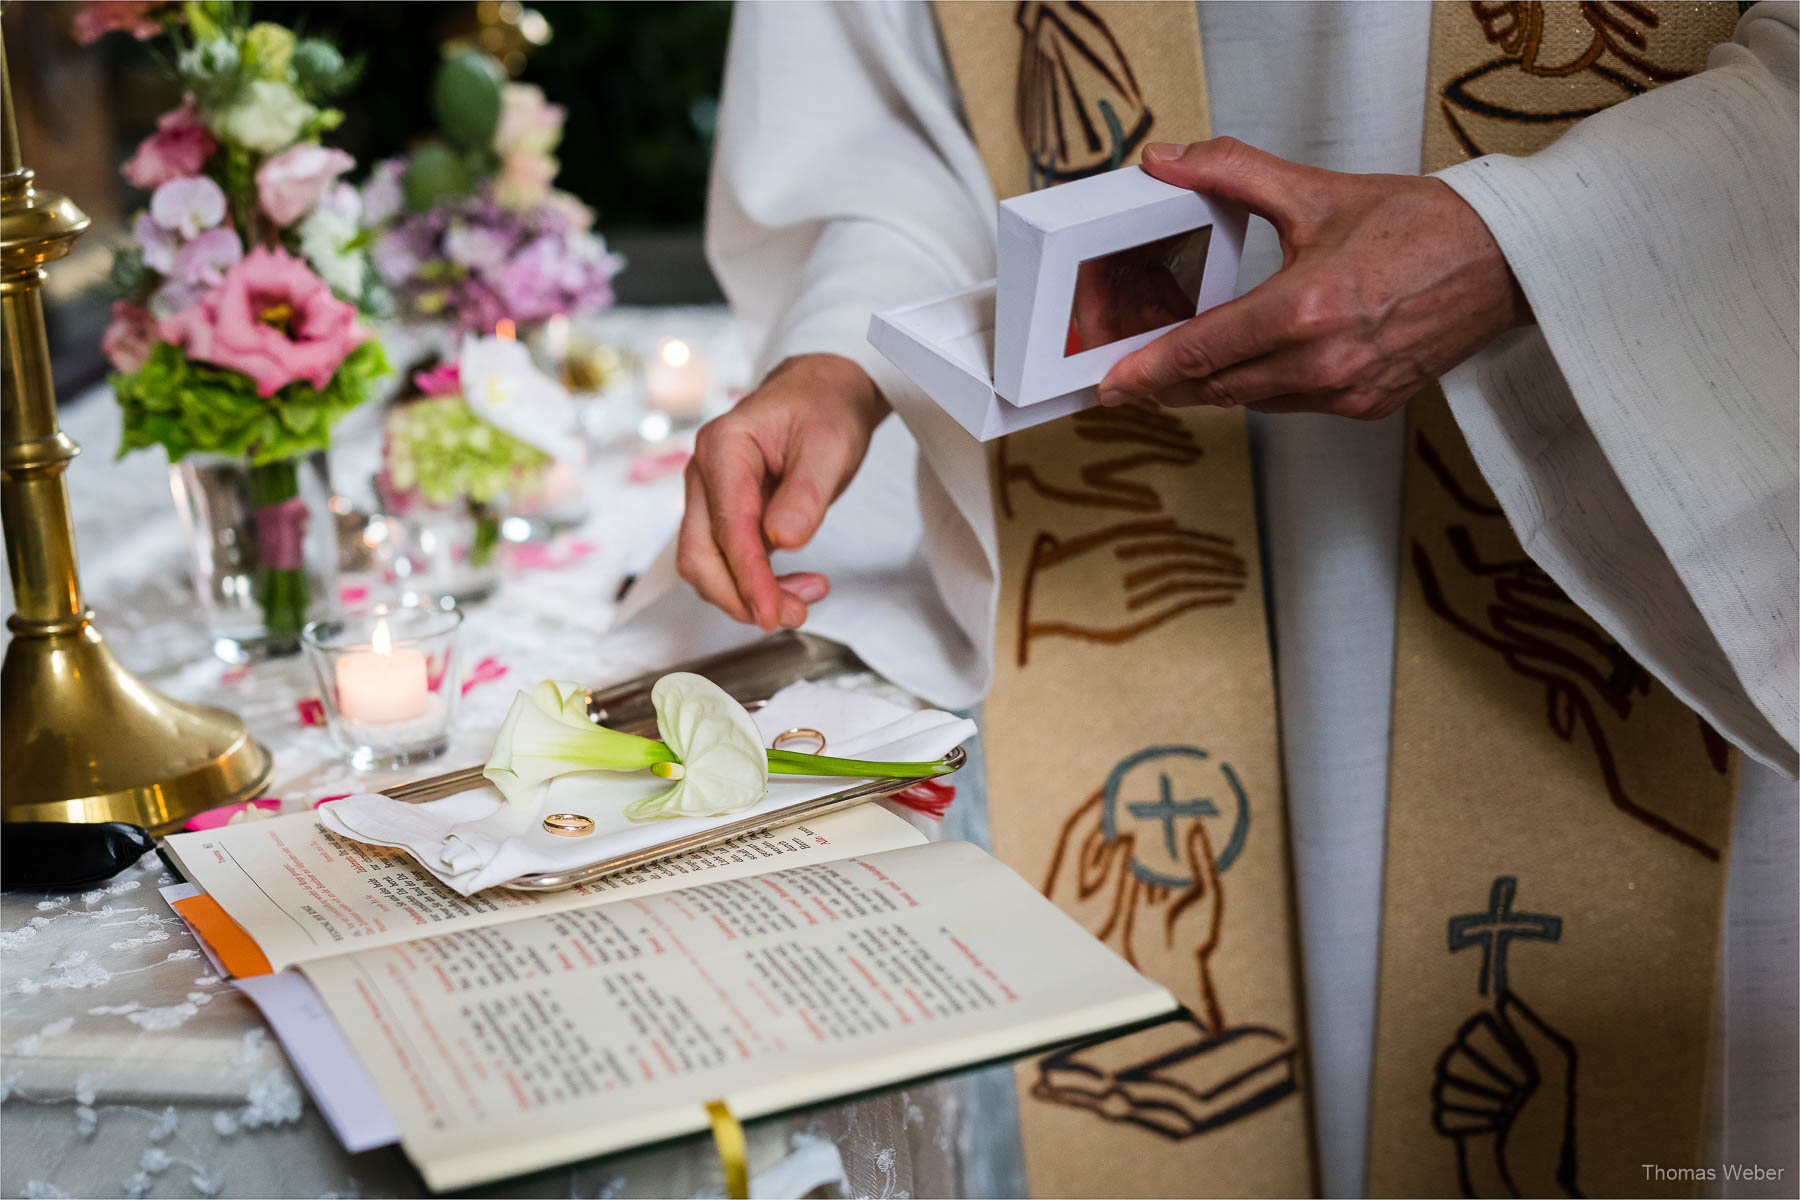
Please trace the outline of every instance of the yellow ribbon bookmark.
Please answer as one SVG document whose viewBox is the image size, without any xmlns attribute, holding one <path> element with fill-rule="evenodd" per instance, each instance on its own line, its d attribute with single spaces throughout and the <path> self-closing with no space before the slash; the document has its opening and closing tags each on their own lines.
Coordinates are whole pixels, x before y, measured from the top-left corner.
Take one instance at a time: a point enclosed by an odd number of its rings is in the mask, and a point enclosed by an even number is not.
<svg viewBox="0 0 1800 1200">
<path fill-rule="evenodd" d="M 707 1102 L 706 1108 L 712 1124 L 712 1132 L 720 1160 L 724 1179 L 726 1197 L 730 1200 L 748 1200 L 749 1194 L 746 1138 L 741 1125 L 722 1099 Z"/>
</svg>

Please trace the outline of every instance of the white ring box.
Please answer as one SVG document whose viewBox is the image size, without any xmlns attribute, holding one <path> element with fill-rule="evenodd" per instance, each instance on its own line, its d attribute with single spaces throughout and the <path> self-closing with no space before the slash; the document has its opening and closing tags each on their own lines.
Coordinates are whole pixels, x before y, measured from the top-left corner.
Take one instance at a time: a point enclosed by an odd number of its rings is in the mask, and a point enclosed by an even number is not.
<svg viewBox="0 0 1800 1200">
<path fill-rule="evenodd" d="M 1247 217 L 1243 208 L 1159 181 L 1133 166 L 1005 200 L 998 205 L 998 279 L 871 317 L 869 342 L 977 439 L 985 442 L 1096 405 L 1096 385 L 1118 361 L 1193 315 L 1234 297 Z M 1100 298 L 1076 312 L 1078 275 L 1087 263 L 1084 296 Z"/>
</svg>

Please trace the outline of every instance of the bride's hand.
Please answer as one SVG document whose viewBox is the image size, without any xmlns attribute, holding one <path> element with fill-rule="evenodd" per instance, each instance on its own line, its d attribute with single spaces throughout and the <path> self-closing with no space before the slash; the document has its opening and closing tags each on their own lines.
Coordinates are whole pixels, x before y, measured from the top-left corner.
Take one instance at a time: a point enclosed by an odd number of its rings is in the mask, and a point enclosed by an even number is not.
<svg viewBox="0 0 1800 1200">
<path fill-rule="evenodd" d="M 813 537 L 829 506 L 851 481 L 888 406 L 866 373 L 849 358 L 816 353 L 785 359 L 749 397 L 699 430 L 694 456 L 686 470 L 686 506 L 677 545 L 677 572 L 705 598 L 737 621 L 771 630 L 802 625 L 809 606 L 827 596 L 830 581 L 814 571 L 774 576 L 769 551 L 799 549 Z"/>
<path fill-rule="evenodd" d="M 1429 177 L 1344 174 L 1287 162 L 1226 137 L 1183 147 L 1157 144 L 1145 148 L 1142 167 L 1160 180 L 1243 205 L 1275 226 L 1285 258 L 1282 269 L 1250 293 L 1194 317 L 1118 363 L 1099 386 L 1102 404 L 1150 396 L 1167 405 L 1242 406 L 1268 412 L 1323 412 L 1373 420 L 1395 411 L 1410 396 L 1507 330 L 1532 319 L 1524 296 L 1484 221 L 1447 184 Z"/>
</svg>

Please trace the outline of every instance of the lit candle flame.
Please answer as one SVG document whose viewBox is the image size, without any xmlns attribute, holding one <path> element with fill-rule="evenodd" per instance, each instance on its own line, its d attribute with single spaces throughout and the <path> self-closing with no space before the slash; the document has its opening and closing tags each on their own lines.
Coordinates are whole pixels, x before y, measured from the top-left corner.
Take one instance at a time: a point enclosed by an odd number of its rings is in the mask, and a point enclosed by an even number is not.
<svg viewBox="0 0 1800 1200">
<path fill-rule="evenodd" d="M 668 339 L 662 344 L 660 352 L 663 361 L 671 367 L 680 367 L 687 363 L 691 357 L 692 352 L 688 344 L 679 339 Z"/>
<path fill-rule="evenodd" d="M 371 651 L 378 656 L 390 656 L 392 652 L 391 643 L 391 637 L 387 620 L 384 615 L 377 622 L 371 635 Z"/>
<path fill-rule="evenodd" d="M 500 318 L 495 327 L 495 336 L 501 340 L 512 341 L 516 339 L 516 330 L 514 321 L 509 318 Z"/>
</svg>

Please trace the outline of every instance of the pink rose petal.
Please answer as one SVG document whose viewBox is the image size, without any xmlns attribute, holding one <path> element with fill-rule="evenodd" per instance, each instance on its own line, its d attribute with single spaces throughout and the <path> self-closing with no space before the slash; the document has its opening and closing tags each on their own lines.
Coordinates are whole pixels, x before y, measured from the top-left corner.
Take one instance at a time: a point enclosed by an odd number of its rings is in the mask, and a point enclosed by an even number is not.
<svg viewBox="0 0 1800 1200">
<path fill-rule="evenodd" d="M 550 543 L 528 543 L 512 547 L 509 551 L 509 561 L 513 566 L 524 569 L 564 569 L 594 554 L 599 548 L 597 544 L 580 539 L 560 537 Z"/>
<path fill-rule="evenodd" d="M 222 827 L 230 823 L 232 819 L 252 807 L 271 813 L 279 812 L 282 804 L 281 799 L 265 797 L 253 801 L 229 805 L 204 811 L 185 821 L 184 829 L 191 831 L 204 831 Z"/>
<path fill-rule="evenodd" d="M 484 658 L 477 663 L 462 683 L 461 694 L 465 695 L 473 688 L 483 683 L 500 679 L 507 674 L 508 668 L 492 656 Z"/>
<path fill-rule="evenodd" d="M 628 481 L 634 483 L 645 483 L 682 469 L 692 457 L 692 452 L 684 448 L 641 454 L 631 460 L 627 477 Z"/>
<path fill-rule="evenodd" d="M 892 801 L 935 820 L 942 820 L 955 797 L 955 785 L 933 780 L 925 780 L 889 797 Z"/>
</svg>

